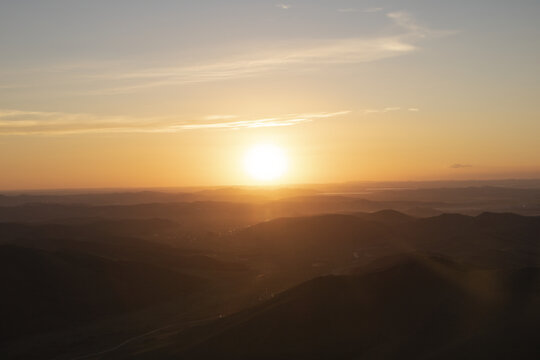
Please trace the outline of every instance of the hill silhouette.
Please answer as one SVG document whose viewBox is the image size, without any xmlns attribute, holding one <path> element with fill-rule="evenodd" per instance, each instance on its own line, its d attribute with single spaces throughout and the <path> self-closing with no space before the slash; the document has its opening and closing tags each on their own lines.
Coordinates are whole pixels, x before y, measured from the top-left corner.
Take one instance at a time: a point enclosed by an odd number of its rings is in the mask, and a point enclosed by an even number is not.
<svg viewBox="0 0 540 360">
<path fill-rule="evenodd" d="M 195 359 L 216 358 L 221 353 L 230 358 L 262 359 L 453 358 L 525 358 L 536 351 L 533 345 L 538 328 L 538 269 L 540 265 L 540 217 L 488 212 L 473 216 L 451 213 L 419 218 L 390 209 L 360 213 L 358 207 L 383 205 L 339 196 L 303 196 L 264 203 L 236 203 L 206 202 L 123 205 L 93 205 L 39 204 L 0 208 L 0 219 L 30 219 L 23 222 L 0 222 L 0 285 L 4 290 L 0 302 L 2 320 L 0 352 L 7 358 L 42 359 L 71 358 L 107 351 L 101 358 Z M 318 213 L 327 207 L 344 211 Z"/>
<path fill-rule="evenodd" d="M 175 298 L 181 298 L 203 290 L 206 284 L 205 280 L 161 267 L 140 262 L 111 260 L 76 252 L 51 252 L 3 244 L 0 248 L 0 286 L 3 290 L 0 299 L 0 315 L 1 321 L 0 338 L 4 340 L 41 331 L 46 331 L 85 322 L 102 316 L 121 313 Z"/>
<path fill-rule="evenodd" d="M 151 220 L 141 220 L 99 221 L 75 225 L 53 224 L 34 224 L 0 223 L 0 238 L 2 243 L 49 251 L 68 251 L 91 255 L 113 260 L 130 260 L 177 269 L 187 272 L 205 275 L 210 272 L 214 275 L 231 271 L 244 271 L 245 267 L 239 263 L 228 261 L 221 261 L 201 251 L 193 248 L 199 246 L 189 239 L 176 237 L 177 224 L 166 220 L 153 219 Z M 175 246 L 164 244 L 169 237 L 175 240 Z"/>
<path fill-rule="evenodd" d="M 540 268 L 483 271 L 458 264 L 447 258 L 416 255 L 403 257 L 398 261 L 390 261 L 381 268 L 351 276 L 327 276 L 314 279 L 281 294 L 257 307 L 172 337 L 160 344 L 152 344 L 158 348 L 138 354 L 129 354 L 136 359 L 164 358 L 201 359 L 217 358 L 226 354 L 228 358 L 245 359 L 447 359 L 455 358 L 476 359 L 510 358 L 535 359 L 540 353 L 533 334 L 540 330 Z"/>
<path fill-rule="evenodd" d="M 540 217 L 528 217 L 511 214 L 501 214 L 485 213 L 475 217 L 456 214 L 445 214 L 429 218 L 416 219 L 393 211 L 354 215 L 336 214 L 276 219 L 249 227 L 232 235 L 231 244 L 241 249 L 294 262 L 328 262 L 344 265 L 369 262 L 375 258 L 391 254 L 421 251 L 431 253 L 440 253 L 481 266 L 509 266 L 538 265 L 540 256 Z"/>
</svg>

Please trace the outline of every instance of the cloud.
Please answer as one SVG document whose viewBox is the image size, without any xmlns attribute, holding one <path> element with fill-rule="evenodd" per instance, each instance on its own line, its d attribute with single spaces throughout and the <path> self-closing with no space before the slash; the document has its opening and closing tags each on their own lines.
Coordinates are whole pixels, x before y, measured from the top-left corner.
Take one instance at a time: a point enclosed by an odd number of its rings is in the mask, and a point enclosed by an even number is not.
<svg viewBox="0 0 540 360">
<path fill-rule="evenodd" d="M 209 115 L 205 117 L 205 120 L 211 120 L 209 121 L 220 120 L 228 120 L 233 119 L 239 117 L 236 115 Z"/>
<path fill-rule="evenodd" d="M 177 128 L 182 129 L 236 129 L 249 128 L 272 127 L 290 126 L 313 121 L 319 119 L 332 118 L 350 113 L 350 111 L 341 111 L 337 112 L 332 112 L 297 114 L 289 114 L 276 117 L 265 118 L 245 120 L 226 122 L 219 122 L 188 124 L 179 125 Z"/>
<path fill-rule="evenodd" d="M 402 109 L 399 107 L 385 107 L 387 108 L 379 109 L 366 109 L 363 111 L 365 115 L 366 114 L 381 113 L 385 113 L 389 112 L 398 111 Z"/>
<path fill-rule="evenodd" d="M 250 59 L 240 59 L 231 61 L 182 67 L 164 68 L 137 71 L 109 76 L 109 80 L 128 83 L 129 84 L 97 90 L 97 93 L 104 94 L 127 93 L 143 89 L 171 85 L 199 83 L 251 77 L 282 69 L 288 66 L 303 65 L 339 64 L 369 62 L 409 53 L 416 50 L 415 46 L 398 38 L 391 38 L 363 39 L 344 39 L 319 41 L 311 46 L 297 46 L 295 50 L 276 50 L 272 54 L 264 55 Z"/>
<path fill-rule="evenodd" d="M 456 33 L 456 31 L 440 30 L 434 30 L 427 27 L 423 26 L 416 22 L 415 18 L 409 13 L 404 11 L 397 11 L 386 14 L 388 18 L 392 20 L 397 26 L 408 31 L 408 35 L 417 39 L 431 38 L 451 35 Z"/>
<path fill-rule="evenodd" d="M 12 110 L 0 110 L 0 135 L 54 134 L 91 133 L 134 132 L 152 132 L 164 128 L 171 119 L 169 118 L 157 117 L 143 118 L 120 116 L 100 116 L 88 114 L 74 113 L 49 112 Z"/>
<path fill-rule="evenodd" d="M 219 81 L 259 76 L 277 71 L 296 67 L 306 69 L 315 69 L 323 65 L 334 64 L 351 64 L 369 62 L 406 55 L 418 49 L 417 42 L 427 37 L 439 36 L 442 32 L 433 31 L 417 24 L 410 14 L 403 12 L 394 12 L 386 15 L 400 31 L 396 34 L 383 36 L 309 40 L 292 40 L 279 46 L 269 47 L 264 51 L 254 52 L 225 60 L 188 65 L 139 69 L 134 69 L 130 71 L 115 71 L 107 73 L 101 72 L 89 77 L 91 81 L 104 81 L 98 89 L 89 92 L 96 94 L 111 94 L 128 93 L 157 87 Z"/>
<path fill-rule="evenodd" d="M 281 9 L 286 10 L 291 8 L 291 5 L 290 4 L 286 4 L 280 3 L 281 4 L 276 4 L 276 8 L 277 7 Z"/>
<path fill-rule="evenodd" d="M 451 167 L 449 168 L 456 169 L 469 168 L 473 166 L 469 164 L 464 164 L 456 163 L 449 166 Z"/>
<path fill-rule="evenodd" d="M 100 116 L 88 114 L 10 110 L 0 110 L 0 135 L 56 135 L 94 133 L 159 133 L 203 129 L 232 129 L 291 126 L 320 119 L 332 118 L 350 113 L 349 111 L 329 112 L 297 114 L 289 114 L 272 117 L 231 121 L 226 121 L 235 118 L 239 117 L 235 115 L 212 115 L 205 117 L 203 121 L 193 122 L 184 121 L 171 117 L 155 117 L 147 118 L 116 116 Z"/>
<path fill-rule="evenodd" d="M 387 108 L 377 109 L 367 109 L 363 110 L 363 113 L 366 114 L 385 113 L 399 111 L 405 111 L 416 112 L 421 111 L 417 108 L 410 108 L 404 109 L 400 107 L 385 107 Z"/>
</svg>

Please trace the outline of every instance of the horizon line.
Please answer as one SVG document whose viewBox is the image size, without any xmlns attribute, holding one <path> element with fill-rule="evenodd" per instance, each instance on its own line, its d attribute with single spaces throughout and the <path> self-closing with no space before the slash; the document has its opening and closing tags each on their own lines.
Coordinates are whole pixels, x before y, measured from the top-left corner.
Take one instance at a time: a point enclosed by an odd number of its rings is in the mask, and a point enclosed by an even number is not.
<svg viewBox="0 0 540 360">
<path fill-rule="evenodd" d="M 462 179 L 458 180 L 454 179 L 412 180 L 355 180 L 339 182 L 300 183 L 264 184 L 232 184 L 210 185 L 193 185 L 171 186 L 134 186 L 118 187 L 114 186 L 110 187 L 78 187 L 52 188 L 32 188 L 10 189 L 0 189 L 0 197 L 5 193 L 22 192 L 71 192 L 75 191 L 106 192 L 112 192 L 124 190 L 124 192 L 132 192 L 155 191 L 169 192 L 173 190 L 188 189 L 195 191 L 205 189 L 241 188 L 270 189 L 290 188 L 291 186 L 298 187 L 338 185 L 359 184 L 363 183 L 367 184 L 402 183 L 441 183 L 445 182 L 450 183 L 480 182 L 533 181 L 540 181 L 540 177 L 525 177 L 521 178 L 500 178 L 478 179 Z"/>
</svg>

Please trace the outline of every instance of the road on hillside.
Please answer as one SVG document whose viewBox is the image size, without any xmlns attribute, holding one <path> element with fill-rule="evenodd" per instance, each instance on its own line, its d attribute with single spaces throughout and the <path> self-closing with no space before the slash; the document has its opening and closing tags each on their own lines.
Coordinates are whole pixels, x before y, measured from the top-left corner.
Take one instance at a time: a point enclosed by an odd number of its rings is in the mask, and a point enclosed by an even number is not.
<svg viewBox="0 0 540 360">
<path fill-rule="evenodd" d="M 175 327 L 183 327 L 188 328 L 194 326 L 199 325 L 216 320 L 222 317 L 221 315 L 208 318 L 183 322 L 179 322 L 165 326 L 154 329 L 127 339 L 120 343 L 114 346 L 104 350 L 95 353 L 84 355 L 79 356 L 71 359 L 72 360 L 95 360 L 99 359 L 103 356 L 113 352 L 129 344 L 148 336 L 152 335 L 161 331 Z"/>
</svg>

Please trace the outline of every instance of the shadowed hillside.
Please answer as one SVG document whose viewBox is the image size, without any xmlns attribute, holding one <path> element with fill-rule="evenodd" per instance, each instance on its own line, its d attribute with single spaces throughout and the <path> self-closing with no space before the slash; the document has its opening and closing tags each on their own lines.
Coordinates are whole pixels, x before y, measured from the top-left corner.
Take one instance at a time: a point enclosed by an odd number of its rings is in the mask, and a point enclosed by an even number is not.
<svg viewBox="0 0 540 360">
<path fill-rule="evenodd" d="M 233 246 L 255 254 L 274 256 L 284 261 L 288 259 L 293 262 L 330 262 L 344 266 L 357 262 L 364 263 L 378 257 L 395 253 L 422 251 L 445 254 L 481 266 L 509 266 L 538 265 L 540 256 L 540 217 L 527 217 L 510 214 L 485 213 L 475 217 L 455 214 L 445 214 L 431 218 L 417 219 L 392 211 L 384 211 L 379 213 L 351 215 L 323 215 L 319 216 L 277 219 L 249 227 L 232 235 L 230 241 Z"/>
<path fill-rule="evenodd" d="M 134 357 L 147 359 L 156 358 L 209 359 L 218 358 L 224 354 L 231 358 L 242 359 L 438 359 L 462 358 L 475 359 L 509 358 L 536 359 L 540 352 L 532 336 L 540 330 L 540 268 L 483 271 L 455 263 L 449 259 L 420 256 L 410 256 L 392 260 L 382 267 L 354 276 L 330 276 L 314 279 L 281 294 L 257 307 L 170 338 L 162 347 Z"/>
<path fill-rule="evenodd" d="M 33 221 L 0 223 L 0 284 L 6 291 L 2 300 L 2 351 L 8 359 L 71 359 L 80 356 L 89 359 L 176 358 L 213 359 L 221 354 L 240 359 L 336 359 L 449 358 L 490 358 L 519 347 L 522 358 L 535 351 L 531 337 L 538 330 L 538 268 L 540 264 L 540 218 L 504 213 L 485 213 L 475 216 L 448 213 L 420 219 L 394 210 L 359 212 L 357 207 L 369 204 L 359 198 L 301 197 L 260 204 L 208 202 L 103 206 L 45 204 L 1 207 L 0 216 L 16 219 L 27 217 Z M 319 213 L 327 207 L 344 211 Z"/>
<path fill-rule="evenodd" d="M 3 290 L 0 302 L 2 325 L 0 338 L 6 339 L 36 332 L 50 330 L 80 323 L 103 316 L 125 312 L 150 305 L 202 291 L 207 285 L 205 280 L 156 266 L 138 262 L 109 260 L 85 254 L 70 252 L 51 252 L 6 245 L 0 247 L 0 286 Z"/>
</svg>

